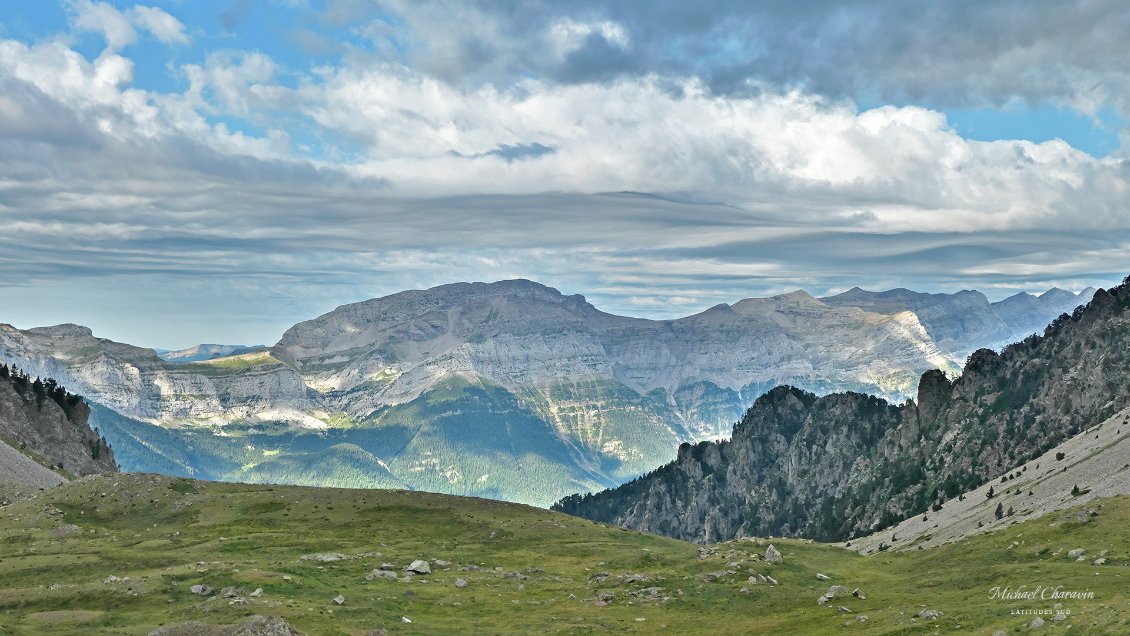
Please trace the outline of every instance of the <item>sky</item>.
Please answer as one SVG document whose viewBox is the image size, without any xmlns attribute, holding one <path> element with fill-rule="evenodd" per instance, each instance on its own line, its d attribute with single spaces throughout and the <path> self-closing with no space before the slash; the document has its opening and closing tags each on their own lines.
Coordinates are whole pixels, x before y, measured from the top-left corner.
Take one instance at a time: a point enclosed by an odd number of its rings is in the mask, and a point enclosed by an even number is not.
<svg viewBox="0 0 1130 636">
<path fill-rule="evenodd" d="M 1113 285 L 1130 272 L 1130 57 L 1124 53 L 1130 18 L 1124 0 L 780 1 L 675 0 L 450 2 L 445 0 L 175 0 L 147 2 L 44 1 L 0 3 L 0 320 L 23 328 L 71 321 L 92 327 L 97 335 L 145 346 L 176 348 L 203 342 L 270 344 L 290 325 L 348 302 L 452 282 L 529 278 L 587 298 L 606 312 L 656 318 L 688 315 L 719 303 L 802 288 L 819 295 L 850 289 L 981 290 L 993 300 L 1021 291 Z"/>
</svg>

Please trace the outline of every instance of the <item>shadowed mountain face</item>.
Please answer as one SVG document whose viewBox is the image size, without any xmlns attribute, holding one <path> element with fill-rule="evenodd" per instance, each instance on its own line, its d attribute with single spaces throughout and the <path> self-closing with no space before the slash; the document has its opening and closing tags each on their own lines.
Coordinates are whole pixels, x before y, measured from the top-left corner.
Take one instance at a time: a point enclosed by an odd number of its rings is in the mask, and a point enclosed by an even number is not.
<svg viewBox="0 0 1130 636">
<path fill-rule="evenodd" d="M 589 518 L 696 541 L 718 541 L 746 535 L 793 535 L 824 539 L 843 539 L 882 528 L 994 478 L 1130 405 L 1130 282 L 1108 291 L 1096 291 L 1089 305 L 1054 321 L 1041 336 L 1031 336 L 997 353 L 984 348 L 973 353 L 959 378 L 950 382 L 940 371 L 929 371 L 919 380 L 918 401 L 896 406 L 873 396 L 847 392 L 820 397 L 793 387 L 778 387 L 758 399 L 735 427 L 730 441 L 680 446 L 677 460 L 631 483 L 594 495 L 566 497 L 555 508 Z"/>
<path fill-rule="evenodd" d="M 654 322 L 600 312 L 586 301 L 526 280 L 492 283 L 459 283 L 347 305 L 289 329 L 273 348 L 173 364 L 149 350 L 95 338 L 87 328 L 69 325 L 22 331 L 0 325 L 0 356 L 37 373 L 59 377 L 124 418 L 106 430 L 130 430 L 132 467 L 167 470 L 171 459 L 154 451 L 177 443 L 210 452 L 174 460 L 178 473 L 239 480 L 298 479 L 307 453 L 341 453 L 340 468 L 325 483 L 396 485 L 546 504 L 571 491 L 614 486 L 673 457 L 679 443 L 724 437 L 749 403 L 775 385 L 788 384 L 819 393 L 844 390 L 874 392 L 898 401 L 912 396 L 919 374 L 933 368 L 957 372 L 953 356 L 939 349 L 920 318 L 902 302 L 870 304 L 875 310 L 822 301 L 802 292 L 717 306 L 687 318 Z M 314 432 L 343 445 L 332 451 L 313 441 Z M 967 305 L 952 302 L 951 318 Z"/>
</svg>

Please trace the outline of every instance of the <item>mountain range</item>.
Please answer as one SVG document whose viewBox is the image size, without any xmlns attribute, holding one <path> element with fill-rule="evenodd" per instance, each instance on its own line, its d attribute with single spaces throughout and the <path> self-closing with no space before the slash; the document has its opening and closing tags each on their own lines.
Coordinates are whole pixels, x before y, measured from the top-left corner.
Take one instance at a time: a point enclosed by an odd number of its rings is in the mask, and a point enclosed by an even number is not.
<svg viewBox="0 0 1130 636">
<path fill-rule="evenodd" d="M 676 460 L 638 479 L 606 492 L 566 497 L 554 507 L 565 512 L 634 529 L 707 543 L 743 536 L 787 535 L 839 541 L 870 534 L 911 516 L 944 510 L 948 501 L 1003 475 L 1028 471 L 1026 465 L 1059 444 L 1130 406 L 1130 277 L 1121 286 L 1095 292 L 1090 303 L 1054 320 L 1041 335 L 1031 335 L 997 353 L 987 348 L 974 351 L 958 378 L 933 369 L 920 376 L 916 401 L 894 404 L 875 396 L 848 392 L 819 396 L 791 386 L 779 386 L 759 398 L 735 426 L 730 440 L 681 445 Z M 1091 481 L 1097 484 L 1128 468 L 1107 456 Z M 1053 457 L 1063 472 L 1078 465 L 1083 458 L 1060 452 Z M 1122 443 L 1122 428 L 1106 423 L 1114 431 L 1103 447 Z M 1043 457 L 1045 473 L 1053 458 Z"/>
<path fill-rule="evenodd" d="M 91 420 L 110 440 L 123 468 L 224 480 L 408 488 L 492 497 L 545 505 L 568 493 L 618 485 L 674 457 L 678 444 L 725 437 L 750 403 L 774 386 L 786 384 L 817 393 L 840 391 L 871 392 L 898 402 L 914 396 L 918 376 L 932 368 L 955 374 L 969 351 L 1019 339 L 1090 297 L 1054 289 L 1040 296 L 1021 294 L 993 304 L 981 293 L 925 294 L 902 289 L 869 293 L 858 289 L 820 299 L 801 291 L 716 306 L 676 320 L 646 320 L 603 313 L 578 295 L 567 296 L 529 280 L 460 284 L 410 291 L 345 306 L 291 328 L 269 349 L 206 345 L 170 354 L 96 338 L 89 329 L 74 324 L 24 330 L 0 324 L 0 357 L 38 375 L 54 377 L 85 394 L 91 403 Z"/>
</svg>

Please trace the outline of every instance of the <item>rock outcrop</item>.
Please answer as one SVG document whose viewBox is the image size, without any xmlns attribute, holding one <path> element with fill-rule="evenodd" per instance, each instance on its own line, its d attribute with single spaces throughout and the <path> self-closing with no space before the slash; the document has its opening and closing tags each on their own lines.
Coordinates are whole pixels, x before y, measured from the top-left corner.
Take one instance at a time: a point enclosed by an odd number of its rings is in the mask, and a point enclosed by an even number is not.
<svg viewBox="0 0 1130 636">
<path fill-rule="evenodd" d="M 845 539 L 891 525 L 971 489 L 1038 455 L 1130 404 L 1130 280 L 1110 291 L 1098 290 L 1089 304 L 1055 320 L 1041 336 L 1031 336 L 997 353 L 984 349 L 972 353 L 961 375 L 951 382 L 935 371 L 924 374 L 919 383 L 918 403 L 892 404 L 872 396 L 850 393 L 819 396 L 791 387 L 778 387 L 758 399 L 735 427 L 731 441 L 680 446 L 677 460 L 635 481 L 602 493 L 567 497 L 554 508 L 600 521 L 697 541 L 720 541 L 746 535 L 791 535 L 825 539 Z"/>
<path fill-rule="evenodd" d="M 0 442 L 11 448 L 3 454 L 11 460 L 0 468 L 0 480 L 42 485 L 66 475 L 80 476 L 117 470 L 112 451 L 104 439 L 89 427 L 87 421 L 90 410 L 81 397 L 70 393 L 50 379 L 32 377 L 4 364 L 0 364 Z M 40 468 L 59 471 L 55 479 L 28 463 L 29 458 L 40 464 Z M 25 458 L 19 460 L 12 451 L 19 451 Z"/>
</svg>

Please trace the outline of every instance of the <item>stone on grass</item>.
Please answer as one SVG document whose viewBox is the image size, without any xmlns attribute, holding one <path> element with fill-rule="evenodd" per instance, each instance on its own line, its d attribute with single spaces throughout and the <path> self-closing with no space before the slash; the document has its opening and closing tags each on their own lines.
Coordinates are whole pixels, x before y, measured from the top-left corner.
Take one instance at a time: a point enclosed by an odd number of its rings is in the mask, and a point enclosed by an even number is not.
<svg viewBox="0 0 1130 636">
<path fill-rule="evenodd" d="M 822 581 L 829 581 L 830 577 L 824 574 L 818 572 L 818 573 L 815 574 L 816 579 Z"/>
<path fill-rule="evenodd" d="M 764 560 L 768 563 L 781 563 L 783 560 L 781 553 L 776 549 L 774 545 L 770 544 L 767 548 L 764 554 Z"/>
<path fill-rule="evenodd" d="M 257 588 L 249 595 L 252 597 L 260 597 L 262 596 L 264 592 L 262 588 Z"/>
<path fill-rule="evenodd" d="M 860 588 L 855 588 L 852 592 L 852 596 L 862 600 L 866 599 L 866 597 Z"/>
<path fill-rule="evenodd" d="M 465 588 L 468 584 L 467 580 L 462 578 L 457 578 L 459 579 L 456 579 L 454 584 L 458 588 Z"/>
<path fill-rule="evenodd" d="M 1041 618 L 1036 616 L 1029 624 L 1029 628 L 1038 628 L 1043 626 L 1046 622 Z"/>
<path fill-rule="evenodd" d="M 302 636 L 302 633 L 294 630 L 282 618 L 260 616 L 256 615 L 237 625 L 226 627 L 201 624 L 197 622 L 191 622 L 163 627 L 151 632 L 149 636 Z"/>
<path fill-rule="evenodd" d="M 334 604 L 339 606 L 344 605 L 345 601 L 345 600 L 344 596 L 339 594 L 339 595 L 333 598 L 332 601 Z"/>
<path fill-rule="evenodd" d="M 431 566 L 427 561 L 421 560 L 414 560 L 404 571 L 420 574 L 431 574 Z"/>
<path fill-rule="evenodd" d="M 923 609 L 919 614 L 920 618 L 931 620 L 935 620 L 939 617 L 939 612 L 929 609 Z"/>
<path fill-rule="evenodd" d="M 201 584 L 192 585 L 189 589 L 194 594 L 205 596 L 212 594 L 212 588 L 206 585 Z"/>
<path fill-rule="evenodd" d="M 1070 558 L 1077 558 L 1083 555 L 1085 551 L 1083 548 L 1077 548 L 1069 551 L 1067 555 Z"/>
</svg>

